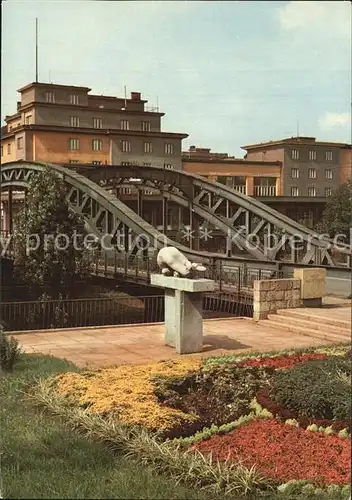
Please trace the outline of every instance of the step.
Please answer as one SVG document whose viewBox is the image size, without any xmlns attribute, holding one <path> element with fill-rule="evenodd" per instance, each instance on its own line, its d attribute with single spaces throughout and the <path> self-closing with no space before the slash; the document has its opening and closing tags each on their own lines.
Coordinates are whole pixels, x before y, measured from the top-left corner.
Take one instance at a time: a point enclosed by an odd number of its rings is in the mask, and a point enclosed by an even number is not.
<svg viewBox="0 0 352 500">
<path fill-rule="evenodd" d="M 283 330 L 301 335 L 319 339 L 326 341 L 337 342 L 342 342 L 350 340 L 350 334 L 342 335 L 341 334 L 327 333 L 312 329 L 303 329 L 302 327 L 296 326 L 290 323 L 280 323 L 271 319 L 261 320 L 260 323 L 261 325 L 271 328 Z"/>
<path fill-rule="evenodd" d="M 302 328 L 313 329 L 318 331 L 322 331 L 324 333 L 330 332 L 331 333 L 343 335 L 350 335 L 350 329 L 328 324 L 325 322 L 312 321 L 304 318 L 304 320 L 302 315 L 302 320 L 299 316 L 294 318 L 294 325 Z M 290 316 L 279 314 L 269 314 L 268 319 L 282 323 L 289 324 L 290 320 Z"/>
<path fill-rule="evenodd" d="M 312 313 L 298 309 L 281 309 L 277 311 L 277 315 L 283 315 L 295 319 L 300 319 L 307 320 L 319 323 L 323 323 L 325 325 L 329 325 L 349 329 L 347 330 L 351 331 L 351 322 L 347 320 L 335 319 L 333 318 L 323 317 L 317 314 Z M 331 313 L 333 317 L 333 309 L 332 308 Z"/>
</svg>

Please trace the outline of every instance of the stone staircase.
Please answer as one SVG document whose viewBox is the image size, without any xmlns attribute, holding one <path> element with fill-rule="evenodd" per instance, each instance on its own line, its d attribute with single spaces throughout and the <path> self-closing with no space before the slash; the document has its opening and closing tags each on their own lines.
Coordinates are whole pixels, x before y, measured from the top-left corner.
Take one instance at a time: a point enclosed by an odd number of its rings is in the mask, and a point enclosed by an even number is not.
<svg viewBox="0 0 352 500">
<path fill-rule="evenodd" d="M 267 319 L 259 321 L 260 324 L 273 328 L 277 328 L 294 333 L 319 339 L 323 341 L 337 342 L 345 342 L 351 340 L 351 309 L 348 307 L 344 308 L 318 309 L 311 309 L 303 308 L 278 310 L 276 314 L 269 314 Z"/>
</svg>

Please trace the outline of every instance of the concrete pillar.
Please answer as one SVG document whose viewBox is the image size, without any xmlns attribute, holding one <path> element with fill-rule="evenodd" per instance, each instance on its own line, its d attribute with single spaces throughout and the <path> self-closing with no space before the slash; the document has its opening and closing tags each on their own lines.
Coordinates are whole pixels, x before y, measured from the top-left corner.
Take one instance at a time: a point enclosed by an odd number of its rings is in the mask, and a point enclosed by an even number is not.
<svg viewBox="0 0 352 500">
<path fill-rule="evenodd" d="M 162 231 L 164 235 L 167 234 L 167 228 L 168 222 L 167 218 L 168 214 L 168 205 L 167 200 L 164 196 L 162 199 L 162 223 L 163 229 Z"/>
<path fill-rule="evenodd" d="M 251 196 L 253 196 L 254 192 L 254 178 L 252 177 L 246 177 L 246 195 Z"/>
<path fill-rule="evenodd" d="M 215 291 L 215 281 L 206 279 L 195 279 L 181 278 L 159 274 L 151 275 L 151 285 L 165 288 L 165 344 L 176 348 L 177 354 L 186 354 L 202 352 L 203 348 L 203 318 L 202 314 L 203 304 L 203 292 Z"/>
<path fill-rule="evenodd" d="M 137 202 L 137 212 L 140 217 L 143 217 L 143 192 L 142 190 L 138 190 L 137 197 L 138 195 Z"/>
<path fill-rule="evenodd" d="M 8 231 L 9 229 L 8 212 L 8 202 L 3 202 L 3 213 L 2 230 L 4 231 Z"/>
<path fill-rule="evenodd" d="M 8 229 L 12 234 L 13 226 L 13 191 L 12 186 L 10 186 L 8 192 Z"/>
</svg>

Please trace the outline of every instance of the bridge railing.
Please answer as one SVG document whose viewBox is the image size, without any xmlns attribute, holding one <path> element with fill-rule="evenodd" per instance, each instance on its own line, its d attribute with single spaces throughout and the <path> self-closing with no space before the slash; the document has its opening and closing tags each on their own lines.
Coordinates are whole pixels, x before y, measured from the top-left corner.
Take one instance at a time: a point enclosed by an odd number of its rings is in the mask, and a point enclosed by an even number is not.
<svg viewBox="0 0 352 500">
<path fill-rule="evenodd" d="M 0 325 L 6 331 L 17 331 L 100 326 L 164 322 L 164 294 L 155 296 L 125 297 L 96 298 L 37 301 L 6 302 L 0 303 Z M 251 317 L 253 312 L 252 299 L 246 294 L 235 293 L 237 294 L 209 294 L 204 297 L 203 304 L 203 315 L 204 319 L 234 316 L 244 316 Z"/>
<path fill-rule="evenodd" d="M 122 255 L 117 252 L 102 252 L 104 253 L 92 255 L 90 262 L 90 269 L 92 274 L 109 277 L 114 277 L 138 283 L 149 284 L 151 274 L 161 272 L 154 257 L 133 257 L 126 255 Z M 225 260 L 215 259 L 207 268 L 206 272 L 201 276 L 216 281 L 218 291 L 228 291 L 234 289 L 239 292 L 253 289 L 253 284 L 255 280 L 263 280 L 283 277 L 283 272 L 278 269 L 265 269 L 249 266 L 245 263 L 231 265 Z"/>
</svg>

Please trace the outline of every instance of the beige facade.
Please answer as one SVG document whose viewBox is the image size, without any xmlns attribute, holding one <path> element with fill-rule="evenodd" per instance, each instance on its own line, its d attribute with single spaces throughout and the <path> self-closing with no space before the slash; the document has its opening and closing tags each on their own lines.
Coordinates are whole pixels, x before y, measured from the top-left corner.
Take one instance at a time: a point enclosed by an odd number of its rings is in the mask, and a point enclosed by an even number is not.
<svg viewBox="0 0 352 500">
<path fill-rule="evenodd" d="M 241 159 L 234 159 L 228 158 L 222 159 L 196 158 L 190 159 L 184 152 L 183 159 L 183 170 L 187 172 L 194 173 L 204 176 L 212 180 L 217 181 L 244 194 L 252 196 L 280 196 L 281 192 L 281 162 L 273 162 L 249 161 Z"/>
<path fill-rule="evenodd" d="M 181 142 L 188 134 L 168 133 L 161 131 L 161 118 L 165 115 L 156 109 L 149 109 L 144 105 L 148 102 L 142 99 L 140 92 L 131 92 L 130 98 L 122 98 L 89 94 L 90 88 L 37 83 L 33 83 L 20 89 L 21 101 L 17 103 L 17 113 L 6 117 L 6 126 L 2 128 L 1 153 L 2 163 L 23 159 L 34 161 L 48 161 L 60 163 L 117 164 L 121 163 L 142 165 L 149 164 L 172 169 L 182 169 L 181 152 Z"/>
</svg>

